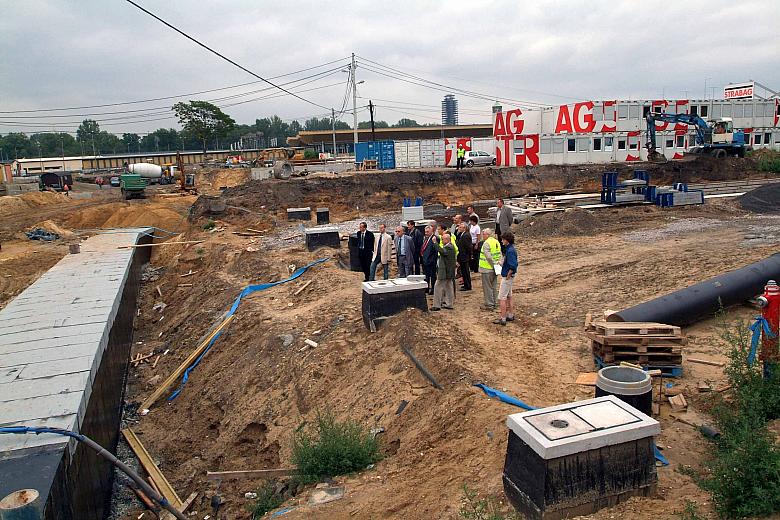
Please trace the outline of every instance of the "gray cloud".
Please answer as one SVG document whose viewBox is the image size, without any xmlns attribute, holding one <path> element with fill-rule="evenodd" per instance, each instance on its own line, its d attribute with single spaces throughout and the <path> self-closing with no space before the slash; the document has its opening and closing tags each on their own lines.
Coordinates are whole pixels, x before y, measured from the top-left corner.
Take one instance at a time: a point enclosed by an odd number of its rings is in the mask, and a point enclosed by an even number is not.
<svg viewBox="0 0 780 520">
<path fill-rule="evenodd" d="M 141 0 L 141 4 L 261 75 L 273 76 L 347 56 L 353 51 L 372 60 L 443 83 L 506 98 L 555 104 L 580 99 L 660 98 L 703 97 L 705 80 L 719 92 L 724 84 L 751 78 L 780 89 L 780 34 L 780 12 L 773 1 L 623 1 L 469 2 L 465 1 L 323 2 L 296 0 L 280 3 L 232 1 Z M 252 81 L 252 77 L 215 57 L 124 2 L 99 0 L 31 0 L 4 3 L 0 27 L 0 46 L 3 50 L 0 71 L 0 111 L 107 103 L 172 95 Z M 373 74 L 366 66 L 358 69 L 361 97 L 399 101 L 403 103 L 378 102 L 377 118 L 393 121 L 405 116 L 435 122 L 442 93 Z M 289 97 L 248 103 L 224 109 L 242 124 L 275 113 L 286 119 L 320 114 L 325 111 Z M 491 102 L 459 97 L 463 122 L 488 122 Z M 321 105 L 339 107 L 344 91 L 340 86 L 302 94 Z M 104 126 L 111 131 L 145 131 L 178 125 L 173 120 Z M 327 84 L 347 79 L 341 72 L 316 84 Z M 141 106 L 152 107 L 172 104 L 166 101 Z M 15 129 L 0 125 L 0 133 Z M 50 124 L 55 118 L 32 122 Z"/>
</svg>

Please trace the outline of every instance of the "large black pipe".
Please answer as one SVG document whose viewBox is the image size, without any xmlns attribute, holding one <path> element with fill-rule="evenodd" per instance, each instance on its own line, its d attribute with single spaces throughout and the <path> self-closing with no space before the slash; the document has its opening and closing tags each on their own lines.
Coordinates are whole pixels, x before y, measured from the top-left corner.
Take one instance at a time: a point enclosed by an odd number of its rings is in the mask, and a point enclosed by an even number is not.
<svg viewBox="0 0 780 520">
<path fill-rule="evenodd" d="M 655 322 L 683 326 L 692 324 L 704 318 L 713 317 L 720 309 L 743 302 L 763 292 L 763 288 L 769 279 L 780 280 L 780 253 L 776 253 L 768 258 L 742 268 L 722 274 L 708 280 L 610 315 L 606 320 L 614 322 Z"/>
</svg>

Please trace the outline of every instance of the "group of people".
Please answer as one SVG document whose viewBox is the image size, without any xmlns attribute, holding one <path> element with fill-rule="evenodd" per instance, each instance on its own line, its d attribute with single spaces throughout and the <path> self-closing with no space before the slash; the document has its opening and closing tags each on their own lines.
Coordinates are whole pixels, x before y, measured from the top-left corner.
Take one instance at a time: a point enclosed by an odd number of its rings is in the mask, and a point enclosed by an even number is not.
<svg viewBox="0 0 780 520">
<path fill-rule="evenodd" d="M 456 281 L 460 280 L 460 291 L 472 291 L 472 273 L 478 273 L 481 279 L 484 299 L 483 309 L 492 311 L 499 310 L 500 314 L 494 323 L 502 325 L 514 320 L 512 301 L 512 285 L 518 269 L 518 259 L 511 230 L 512 216 L 511 209 L 504 206 L 503 200 L 499 198 L 494 228 L 481 228 L 479 218 L 471 205 L 467 208 L 468 216 L 456 215 L 450 228 L 442 224 L 435 226 L 427 225 L 422 233 L 411 219 L 405 226 L 397 226 L 392 237 L 381 223 L 378 235 L 368 231 L 366 222 L 360 223 L 357 235 L 358 254 L 365 281 L 376 280 L 377 270 L 382 266 L 384 279 L 388 279 L 393 248 L 396 254 L 397 274 L 399 278 L 423 274 L 428 285 L 427 294 L 434 296 L 431 310 L 453 309 L 455 297 Z"/>
</svg>

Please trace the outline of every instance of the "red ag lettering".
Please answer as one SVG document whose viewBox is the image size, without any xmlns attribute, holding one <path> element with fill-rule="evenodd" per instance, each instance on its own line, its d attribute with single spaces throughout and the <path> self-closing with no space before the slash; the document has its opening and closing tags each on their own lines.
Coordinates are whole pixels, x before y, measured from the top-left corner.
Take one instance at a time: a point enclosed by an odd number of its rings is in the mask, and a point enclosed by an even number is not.
<svg viewBox="0 0 780 520">
<path fill-rule="evenodd" d="M 555 133 L 564 133 L 562 132 L 574 133 L 571 118 L 568 107 L 568 105 L 562 105 L 559 107 L 557 120 L 556 122 Z"/>
<path fill-rule="evenodd" d="M 577 103 L 574 107 L 574 125 L 577 132 L 583 133 L 592 132 L 596 124 L 592 112 L 594 106 L 593 102 L 587 101 L 589 102 Z M 582 111 L 583 108 L 587 109 L 583 114 Z M 580 125 L 581 119 L 584 125 Z"/>
<path fill-rule="evenodd" d="M 539 165 L 539 136 L 538 134 L 524 136 L 520 135 L 515 136 L 516 140 L 524 140 L 524 153 L 515 155 L 515 166 Z"/>
<path fill-rule="evenodd" d="M 494 115 L 494 120 L 493 135 L 497 140 L 501 136 L 503 136 L 507 134 L 503 113 L 499 112 Z"/>
<path fill-rule="evenodd" d="M 507 112 L 506 117 L 506 122 L 505 127 L 508 133 L 518 134 L 522 133 L 524 126 L 524 122 L 521 118 L 522 110 L 518 109 L 514 109 Z"/>
</svg>

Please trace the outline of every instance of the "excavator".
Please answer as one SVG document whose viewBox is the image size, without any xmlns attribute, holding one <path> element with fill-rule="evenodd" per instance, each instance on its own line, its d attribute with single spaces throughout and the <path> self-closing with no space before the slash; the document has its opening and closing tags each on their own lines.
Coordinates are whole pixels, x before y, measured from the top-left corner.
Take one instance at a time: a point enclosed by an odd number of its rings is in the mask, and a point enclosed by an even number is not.
<svg viewBox="0 0 780 520">
<path fill-rule="evenodd" d="M 674 123 L 680 123 L 694 126 L 696 130 L 695 146 L 688 153 L 695 155 L 708 155 L 718 158 L 724 158 L 728 156 L 744 157 L 746 152 L 749 148 L 746 143 L 745 134 L 740 130 L 734 131 L 732 118 L 723 118 L 713 121 L 709 124 L 703 119 L 697 115 L 687 114 L 671 114 L 648 111 L 645 117 L 647 124 L 647 138 L 648 160 L 652 162 L 662 162 L 666 160 L 664 156 L 656 150 L 656 121 Z"/>
</svg>

